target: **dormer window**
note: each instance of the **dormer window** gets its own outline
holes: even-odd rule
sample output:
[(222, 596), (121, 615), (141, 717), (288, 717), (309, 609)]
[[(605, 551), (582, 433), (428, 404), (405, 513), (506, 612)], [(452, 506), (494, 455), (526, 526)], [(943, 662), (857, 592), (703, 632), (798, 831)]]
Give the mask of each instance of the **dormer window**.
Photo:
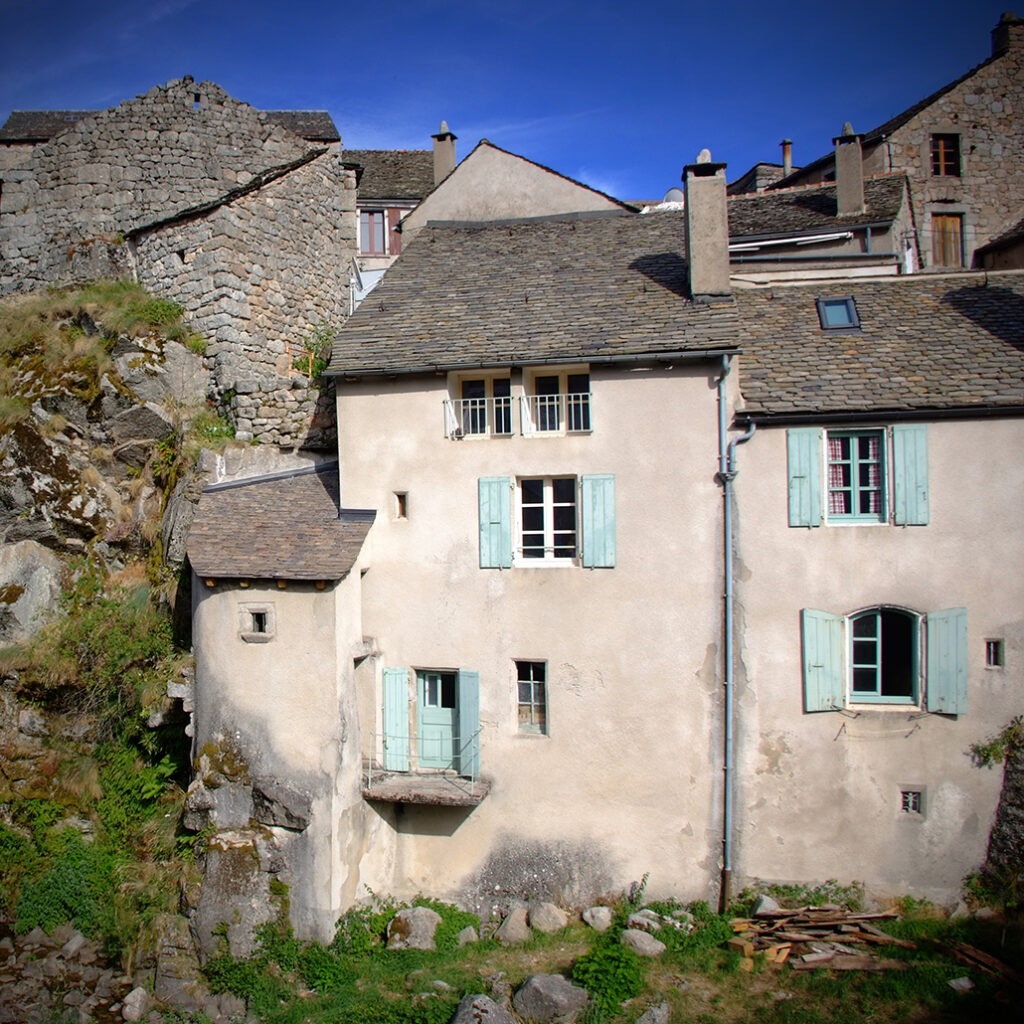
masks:
[(816, 300), (821, 329), (831, 331), (852, 330), (860, 328), (860, 321), (853, 296), (830, 298), (820, 298)]

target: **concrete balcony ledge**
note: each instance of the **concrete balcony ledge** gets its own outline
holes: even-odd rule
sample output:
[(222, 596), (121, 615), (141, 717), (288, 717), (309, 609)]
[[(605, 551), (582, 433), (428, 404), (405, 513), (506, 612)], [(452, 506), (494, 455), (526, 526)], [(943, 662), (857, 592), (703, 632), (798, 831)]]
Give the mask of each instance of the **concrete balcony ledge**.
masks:
[(365, 800), (380, 802), (446, 807), (474, 807), (480, 804), (490, 791), (490, 782), (482, 779), (471, 780), (449, 772), (416, 773), (375, 771), (369, 775), (364, 775), (362, 794)]

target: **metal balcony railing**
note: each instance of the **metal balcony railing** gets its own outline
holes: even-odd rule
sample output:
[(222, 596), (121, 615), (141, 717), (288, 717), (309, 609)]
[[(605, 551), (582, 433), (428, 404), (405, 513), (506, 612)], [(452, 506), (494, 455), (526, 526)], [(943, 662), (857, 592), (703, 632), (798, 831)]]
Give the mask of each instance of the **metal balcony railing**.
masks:
[[(433, 761), (444, 760), (441, 742), (434, 737), (398, 736), (375, 732), (371, 733), (372, 753), (364, 761), (367, 790), (373, 790), (374, 783), (395, 775), (417, 776), (421, 780), (436, 780), (440, 784), (449, 785), (470, 796), (485, 795), (489, 788), (481, 783), (479, 749), (481, 730), (478, 729), (464, 740), (456, 734), (451, 737), (451, 756), (438, 767), (421, 767), (418, 762), (423, 753)], [(448, 746), (446, 737), (442, 747), (447, 752)]]
[(460, 438), (470, 436), (507, 436), (512, 434), (512, 412), (511, 397), (477, 398), (455, 400), (445, 399), (445, 436), (449, 438)]
[(525, 436), (532, 434), (545, 433), (588, 432), (591, 428), (591, 393), (576, 393), (545, 395), (521, 395), (521, 410), (522, 432)]

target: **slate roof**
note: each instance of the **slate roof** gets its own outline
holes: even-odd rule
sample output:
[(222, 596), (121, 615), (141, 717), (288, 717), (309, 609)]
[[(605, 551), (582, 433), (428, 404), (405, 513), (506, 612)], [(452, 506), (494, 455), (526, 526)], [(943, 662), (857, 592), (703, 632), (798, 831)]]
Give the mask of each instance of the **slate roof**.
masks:
[(688, 299), (683, 216), (667, 212), (655, 215), (618, 214), (467, 225), (429, 225), (418, 233), (376, 288), (336, 335), (329, 375), (412, 372), (455, 367), (570, 360), (597, 362), (616, 357), (681, 351), (728, 350), (738, 340), (734, 303), (700, 305)]
[(327, 142), (331, 143), (340, 141), (340, 135), (331, 115), (327, 111), (285, 110), (268, 110), (264, 113), (271, 120), (307, 141)]
[(340, 580), (350, 572), (373, 521), (373, 512), (343, 510), (339, 519), (338, 463), (334, 461), (317, 467), (212, 486), (204, 489), (189, 535), (187, 550), (192, 567), (200, 577), (305, 580)]
[[(41, 111), (13, 111), (0, 130), (0, 142), (44, 142), (83, 118), (101, 112), (96, 110), (45, 110)], [(266, 111), (267, 118), (308, 141), (340, 142), (340, 136), (331, 116), (327, 111)]]
[(96, 110), (16, 110), (11, 113), (7, 120), (0, 129), (0, 142), (44, 142), (67, 128), (79, 120), (100, 112)]
[(908, 186), (904, 175), (888, 175), (866, 179), (864, 183), (865, 213), (853, 216), (837, 217), (837, 187), (836, 183), (816, 184), (783, 190), (731, 196), (728, 200), (729, 233), (732, 240), (749, 236), (782, 235), (819, 230), (840, 230), (853, 226), (893, 221), (898, 216)]
[(981, 256), (989, 252), (1005, 248), (1016, 244), (1024, 239), (1024, 218), (1022, 218), (1013, 225), (976, 251), (976, 256)]
[[(930, 275), (835, 282), (737, 292), (743, 342), (740, 370), (743, 413), (753, 416), (798, 416), (802, 414), (945, 410), (1007, 410), (1024, 408), (1024, 272)], [(853, 294), (862, 329), (839, 333), (821, 331), (815, 298), (838, 297)]]
[(431, 150), (377, 150), (345, 149), (342, 156), (346, 163), (359, 163), (363, 168), (358, 187), (359, 200), (409, 199), (419, 200), (434, 188), (433, 154)]

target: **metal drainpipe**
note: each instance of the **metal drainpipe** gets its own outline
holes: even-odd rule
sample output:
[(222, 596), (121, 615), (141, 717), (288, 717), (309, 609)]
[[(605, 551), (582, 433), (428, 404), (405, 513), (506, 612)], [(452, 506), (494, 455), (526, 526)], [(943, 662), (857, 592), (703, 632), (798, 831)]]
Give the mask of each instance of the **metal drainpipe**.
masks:
[(717, 475), (723, 487), (724, 523), (723, 535), (724, 555), (724, 695), (725, 742), (723, 782), (723, 849), (720, 900), (720, 910), (724, 913), (731, 899), (734, 751), (733, 718), (733, 704), (734, 646), (733, 641), (734, 593), (732, 490), (732, 482), (737, 473), (735, 449), (737, 445), (749, 441), (754, 435), (756, 424), (751, 424), (745, 433), (737, 436), (727, 443), (725, 382), (731, 367), (730, 357), (723, 357), (721, 375), (718, 380), (719, 422), (719, 471)]

